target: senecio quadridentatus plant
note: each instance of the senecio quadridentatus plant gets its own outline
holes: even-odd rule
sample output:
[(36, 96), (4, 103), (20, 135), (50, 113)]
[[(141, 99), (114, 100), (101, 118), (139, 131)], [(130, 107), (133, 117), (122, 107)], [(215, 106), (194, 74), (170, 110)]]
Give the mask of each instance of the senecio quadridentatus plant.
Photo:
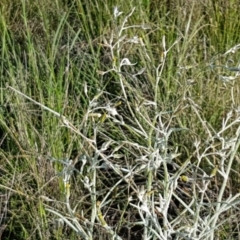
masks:
[[(136, 63), (132, 63), (127, 56), (122, 56), (122, 47), (130, 43), (138, 45), (143, 51), (147, 59), (151, 61), (143, 39), (137, 36), (127, 38), (127, 30), (131, 28), (140, 28), (144, 30), (149, 27), (144, 24), (127, 26), (129, 18), (134, 14), (134, 9), (127, 15), (120, 19), (123, 13), (115, 6), (113, 15), (115, 27), (112, 31), (109, 39), (103, 38), (103, 45), (110, 49), (112, 64), (111, 70), (98, 72), (103, 75), (114, 71), (118, 76), (122, 94), (126, 101), (128, 110), (135, 122), (135, 127), (127, 125), (115, 107), (109, 103), (105, 106), (98, 106), (98, 98), (104, 93), (100, 91), (89, 103), (89, 107), (84, 120), (91, 116), (101, 116), (98, 110), (103, 109), (107, 112), (107, 117), (117, 124), (126, 126), (136, 133), (149, 141), (147, 147), (134, 142), (124, 141), (116, 148), (116, 142), (110, 139), (97, 148), (97, 139), (98, 130), (96, 125), (93, 139), (89, 139), (63, 115), (39, 103), (15, 89), (9, 86), (9, 88), (62, 119), (63, 125), (86, 140), (94, 152), (93, 156), (83, 155), (79, 160), (82, 164), (81, 169), (77, 170), (72, 160), (53, 160), (63, 165), (63, 170), (59, 175), (63, 180), (66, 209), (68, 217), (52, 208), (46, 208), (78, 234), (83, 239), (93, 239), (94, 233), (94, 226), (97, 222), (108, 232), (112, 239), (122, 239), (111, 226), (107, 223), (103, 209), (109, 202), (108, 198), (115, 188), (123, 182), (128, 183), (135, 192), (137, 197), (137, 201), (130, 195), (125, 198), (126, 204), (139, 212), (140, 219), (135, 224), (143, 228), (143, 239), (160, 239), (165, 240), (174, 238), (175, 239), (208, 239), (213, 240), (218, 226), (225, 223), (220, 221), (218, 216), (239, 204), (240, 193), (223, 200), (223, 195), (225, 191), (230, 172), (240, 144), (240, 111), (232, 110), (223, 121), (221, 130), (217, 132), (202, 119), (196, 104), (191, 98), (188, 99), (191, 107), (205, 130), (209, 135), (204, 144), (196, 137), (194, 153), (180, 165), (173, 160), (181, 154), (176, 150), (171, 152), (168, 144), (171, 133), (178, 131), (188, 131), (188, 129), (171, 127), (171, 122), (163, 119), (168, 112), (157, 112), (157, 103), (158, 87), (165, 64), (167, 54), (179, 40), (178, 38), (168, 49), (164, 35), (162, 39), (163, 58), (159, 65), (154, 67), (156, 77), (154, 101), (145, 100), (145, 105), (152, 105), (156, 113), (153, 120), (146, 118), (139, 107), (133, 110), (133, 106), (129, 104), (126, 88), (127, 82), (122, 73), (123, 66), (135, 66)], [(80, 175), (83, 186), (89, 193), (91, 201), (91, 217), (80, 223), (76, 215), (77, 205), (72, 207), (70, 203), (71, 191), (71, 179), (74, 172)], [(121, 178), (109, 190), (100, 203), (97, 199), (97, 173), (98, 169), (111, 169)], [(222, 179), (222, 184), (216, 202), (206, 202), (205, 198), (211, 178), (199, 167), (203, 159), (207, 160), (210, 166), (214, 168), (214, 174), (218, 173)], [(113, 163), (110, 159), (118, 155), (117, 151), (123, 144), (139, 150), (143, 154), (137, 158), (139, 165), (126, 167)], [(192, 181), (192, 191), (189, 195), (190, 201), (186, 202), (178, 192), (182, 190), (179, 185), (179, 179), (188, 182)], [(139, 174), (143, 172), (147, 173), (146, 185), (137, 186), (129, 181), (134, 174)], [(176, 199), (183, 207), (173, 219), (169, 213), (171, 206)], [(230, 140), (226, 139), (225, 134), (230, 127), (236, 127), (236, 135)], [(135, 110), (149, 126), (152, 131), (146, 132), (142, 124), (135, 115)], [(219, 160), (217, 170), (209, 158), (217, 155)], [(132, 75), (135, 79), (146, 71), (144, 67)], [(221, 150), (214, 151), (214, 145), (216, 141), (221, 143)], [(197, 183), (195, 173), (202, 171), (200, 179), (201, 184)], [(162, 180), (156, 180), (156, 175), (162, 170)], [(114, 145), (112, 152), (105, 156), (105, 151)], [(173, 165), (174, 172), (169, 172), (168, 165)], [(196, 158), (196, 162), (192, 165), (191, 160), (192, 155)], [(192, 176), (184, 176), (188, 171), (192, 171)], [(84, 175), (84, 169), (86, 165), (88, 175)], [(87, 84), (83, 89), (87, 96)], [(103, 160), (99, 165), (99, 157)]]

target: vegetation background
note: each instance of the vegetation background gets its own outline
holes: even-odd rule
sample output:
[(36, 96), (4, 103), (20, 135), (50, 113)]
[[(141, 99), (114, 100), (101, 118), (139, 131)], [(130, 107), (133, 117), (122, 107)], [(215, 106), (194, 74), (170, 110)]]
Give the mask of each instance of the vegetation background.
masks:
[[(222, 1), (208, 0), (137, 0), (112, 1), (94, 0), (90, 1), (80, 0), (2, 0), (0, 4), (0, 77), (0, 232), (2, 239), (220, 239), (240, 239), (239, 220), (239, 142), (240, 84), (238, 75), (240, 39), (240, 6), (237, 0)], [(219, 166), (215, 176), (211, 176), (211, 171)]]

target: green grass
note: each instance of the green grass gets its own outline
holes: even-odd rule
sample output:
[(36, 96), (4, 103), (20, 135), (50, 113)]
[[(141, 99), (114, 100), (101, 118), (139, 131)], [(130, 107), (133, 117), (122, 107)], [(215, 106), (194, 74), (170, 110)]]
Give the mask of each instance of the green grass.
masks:
[[(188, 2), (184, 1), (118, 1), (118, 10), (113, 2), (97, 1), (38, 1), (24, 0), (10, 2), (2, 1), (0, 5), (0, 47), (1, 51), (0, 72), (0, 207), (0, 233), (4, 239), (167, 239), (171, 234), (173, 239), (234, 239), (238, 237), (239, 178), (239, 121), (240, 89), (238, 73), (229, 70), (239, 66), (239, 4), (233, 0), (227, 2), (209, 1)], [(208, 177), (217, 164), (220, 170), (214, 178)], [(181, 176), (188, 176), (189, 182), (180, 181)]]

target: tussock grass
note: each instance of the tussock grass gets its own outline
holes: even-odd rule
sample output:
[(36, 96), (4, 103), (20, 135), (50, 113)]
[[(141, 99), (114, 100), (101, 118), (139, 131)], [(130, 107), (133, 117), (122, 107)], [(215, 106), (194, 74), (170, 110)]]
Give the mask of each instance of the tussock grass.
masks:
[(0, 214), (0, 233), (4, 239), (196, 239), (234, 239), (238, 237), (239, 177), (239, 90), (239, 37), (236, 33), (239, 28), (237, 0), (221, 3), (214, 1), (193, 1), (189, 4), (184, 1), (130, 1), (119, 1), (117, 6), (101, 1), (26, 1), (2, 1), (0, 8), (1, 57), (0, 134)]

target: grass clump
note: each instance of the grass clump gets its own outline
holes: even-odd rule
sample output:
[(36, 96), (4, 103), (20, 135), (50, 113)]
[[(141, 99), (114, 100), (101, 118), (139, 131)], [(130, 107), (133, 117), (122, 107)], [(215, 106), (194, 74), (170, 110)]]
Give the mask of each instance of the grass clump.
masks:
[(25, 0), (11, 5), (8, 1), (1, 3), (1, 71), (0, 143), (1, 147), (0, 191), (1, 227), (0, 232), (5, 239), (205, 239), (232, 239), (238, 237), (239, 177), (239, 121), (239, 68), (238, 58), (239, 42), (234, 29), (239, 29), (238, 22), (230, 20), (238, 13), (236, 0), (228, 4), (204, 1), (190, 3), (169, 1), (137, 1), (121, 2), (116, 6), (100, 1), (77, 1), (35, 2)]

